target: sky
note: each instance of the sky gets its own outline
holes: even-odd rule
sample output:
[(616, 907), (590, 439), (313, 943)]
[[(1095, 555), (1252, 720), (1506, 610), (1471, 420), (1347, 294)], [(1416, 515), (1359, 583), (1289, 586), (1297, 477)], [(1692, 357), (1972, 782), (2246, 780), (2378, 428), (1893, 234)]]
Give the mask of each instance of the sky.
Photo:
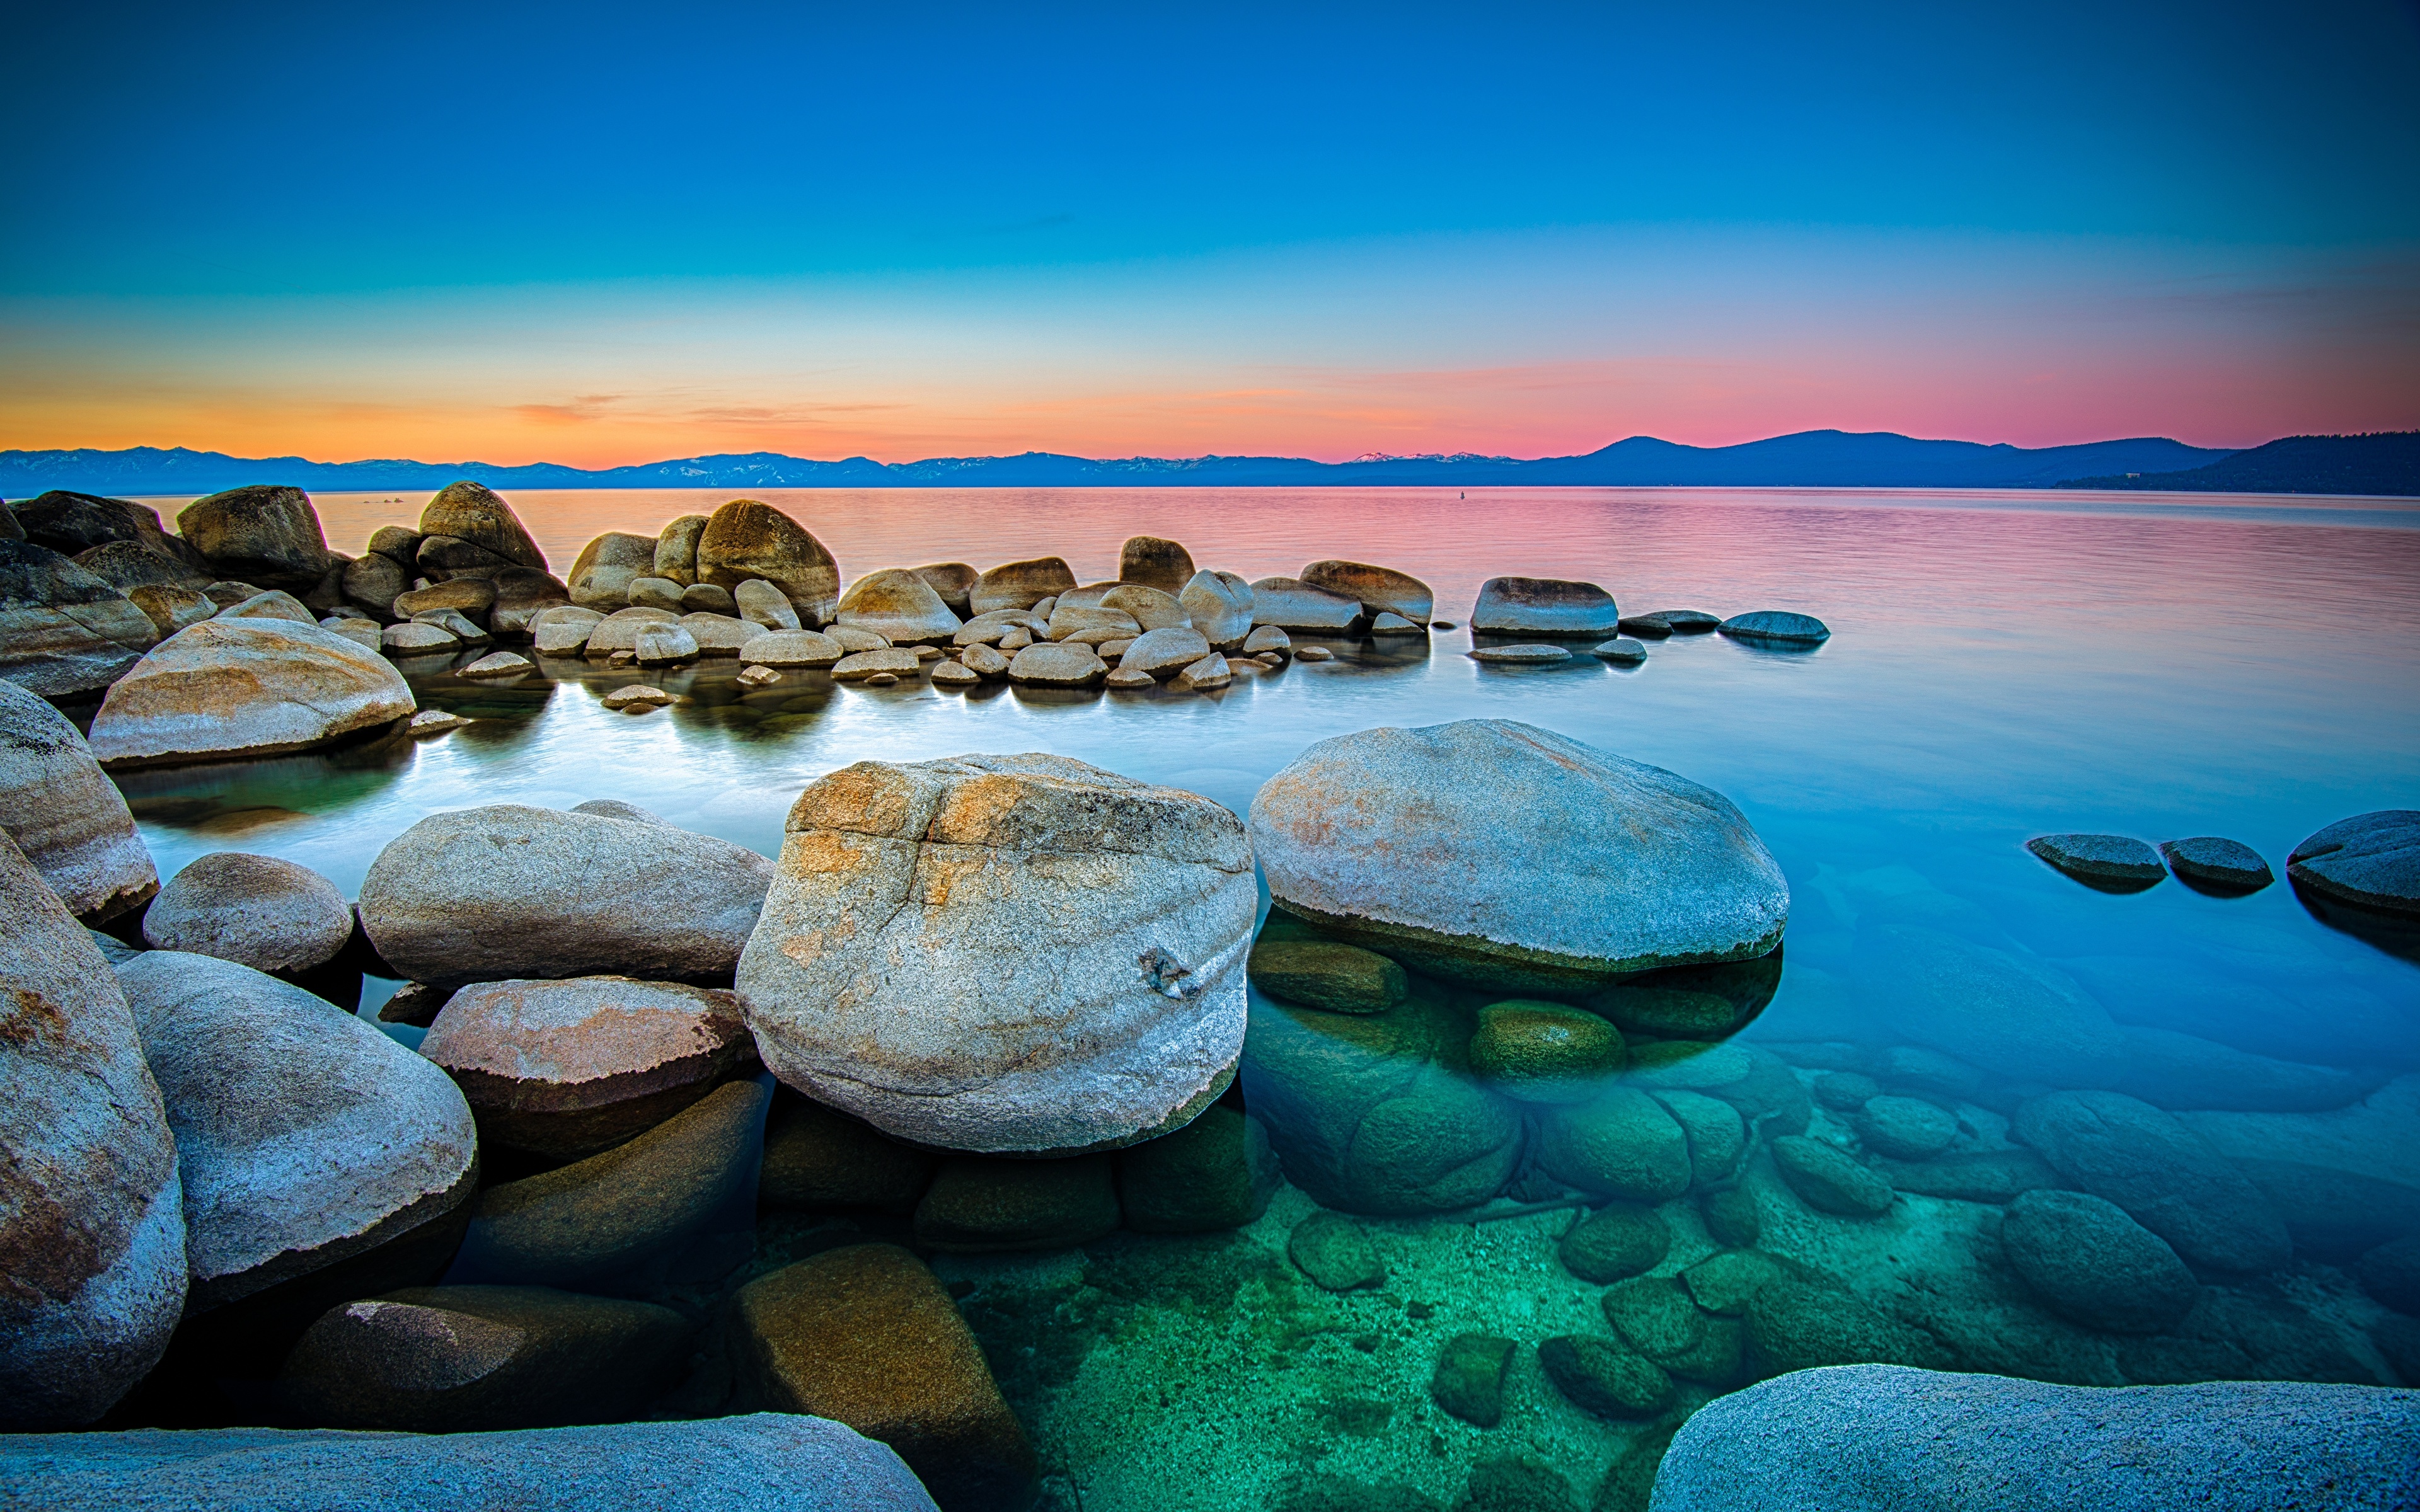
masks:
[(1095, 455), (1575, 455), (1639, 433), (1706, 446), (1823, 426), (2040, 445), (2147, 434), (2236, 447), (2287, 434), (2420, 427), (2420, 6), (2410, 0), (2024, 6), (894, 7), (430, 4), (391, 8), (98, 4), (21, 16), (0, 103), (0, 447), (179, 445), (254, 455), (615, 465), (727, 451), (898, 459), (1044, 450)]

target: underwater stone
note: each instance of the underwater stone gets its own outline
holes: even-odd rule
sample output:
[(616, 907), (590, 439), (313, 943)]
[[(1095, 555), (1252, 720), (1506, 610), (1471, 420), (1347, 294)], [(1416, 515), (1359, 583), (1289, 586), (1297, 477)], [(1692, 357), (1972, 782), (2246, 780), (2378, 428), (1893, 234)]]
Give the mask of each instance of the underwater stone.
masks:
[(1105, 1235), (1119, 1226), (1120, 1216), (1109, 1156), (1095, 1154), (1047, 1160), (1015, 1160), (959, 1155), (944, 1161), (916, 1209), (914, 1231), (919, 1243), (940, 1252), (971, 1254), (1071, 1248)]
[(2297, 845), (2289, 856), (2288, 873), (2296, 884), (2328, 899), (2360, 908), (2406, 916), (2420, 915), (2420, 810), (2380, 810), (2343, 820), (2321, 828)]
[(1875, 1216), (1888, 1210), (1893, 1196), (1889, 1184), (1838, 1148), (1803, 1135), (1791, 1135), (1770, 1141), (1774, 1163), (1787, 1183), (1808, 1206), (1824, 1212), (1846, 1216)]
[(2166, 1242), (2139, 1225), (2114, 1203), (2081, 1192), (2032, 1190), (2009, 1204), (2001, 1228), (2002, 1246), (2013, 1267), (2059, 1314), (2091, 1328), (2116, 1333), (2152, 1334), (2165, 1331), (2189, 1313), (2200, 1290), (2193, 1275)]
[(1683, 1128), (1689, 1149), (1693, 1186), (1707, 1187), (1726, 1180), (1738, 1170), (1746, 1153), (1749, 1134), (1737, 1108), (1716, 1098), (1690, 1090), (1657, 1090), (1651, 1094)]
[(419, 1432), (476, 1432), (614, 1421), (634, 1415), (670, 1383), (685, 1355), (691, 1326), (677, 1311), (644, 1303), (582, 1296), (544, 1288), (465, 1286), (409, 1288), (334, 1307), (307, 1330), (279, 1369), (279, 1401), (298, 1420), (316, 1427)]
[(2248, 846), (2227, 838), (2204, 836), (2161, 842), (2159, 851), (2178, 879), (2200, 890), (2237, 894), (2258, 890), (2273, 883), (2273, 874), (2265, 859)]
[(1569, 648), (1552, 644), (1524, 643), (1509, 645), (1485, 645), (1475, 648), (1466, 654), (1471, 659), (1484, 663), (1513, 665), (1550, 665), (1573, 659)]
[(1811, 1088), (1814, 1099), (1827, 1108), (1840, 1112), (1854, 1111), (1883, 1093), (1880, 1084), (1870, 1077), (1856, 1072), (1832, 1072), (1817, 1077)]
[(1677, 1377), (1708, 1384), (1725, 1383), (1739, 1373), (1743, 1357), (1744, 1327), (1737, 1319), (1711, 1315), (1698, 1307), (1677, 1279), (1642, 1277), (1610, 1288), (1601, 1300), (1606, 1319), (1627, 1344)]
[(2169, 1110), (2302, 1112), (2340, 1108), (2354, 1103), (2372, 1086), (2371, 1079), (2336, 1068), (2275, 1059), (2174, 1030), (2127, 1026), (2123, 1029), (2128, 1067), (2113, 1089)]
[(798, 1209), (866, 1208), (896, 1212), (911, 1211), (929, 1183), (939, 1159), (931, 1153), (896, 1143), (859, 1119), (781, 1087), (768, 1119), (759, 1182), (759, 1199), (768, 1205)]
[(1644, 1273), (1662, 1262), (1672, 1243), (1669, 1227), (1652, 1210), (1614, 1203), (1584, 1219), (1564, 1235), (1557, 1250), (1564, 1267), (1583, 1281), (1604, 1284)]
[(1364, 1228), (1349, 1217), (1322, 1210), (1295, 1224), (1288, 1238), (1288, 1257), (1299, 1270), (1325, 1290), (1342, 1292), (1383, 1284), (1385, 1269)]
[(2149, 844), (2133, 838), (2117, 835), (2067, 833), (2038, 836), (2025, 841), (2026, 849), (2047, 864), (2080, 882), (2105, 890), (2137, 890), (2164, 880), (2167, 872), (2160, 858)]
[(1473, 1071), (1504, 1094), (1527, 1103), (1565, 1103), (1588, 1101), (1625, 1062), (1624, 1041), (1619, 1030), (1596, 1014), (1557, 1003), (1515, 999), (1482, 1006), (1468, 1053)]
[(1785, 1061), (1761, 1047), (1738, 1047), (1748, 1058), (1748, 1073), (1735, 1081), (1704, 1088), (1707, 1094), (1731, 1104), (1764, 1137), (1805, 1133), (1813, 1117), (1813, 1101)]
[(1224, 1103), (1212, 1105), (1181, 1130), (1124, 1149), (1115, 1155), (1119, 1203), (1126, 1227), (1139, 1233), (1170, 1234), (1210, 1232), (1239, 1227), (1260, 1217), (1281, 1177), (1279, 1164), (1261, 1122)]
[(2106, 1011), (2062, 970), (2046, 962), (1983, 946), (1929, 928), (1887, 925), (1857, 933), (1857, 985), (1895, 1030), (1907, 1039), (2013, 1080), (2037, 1082), (2058, 1088), (2103, 1088), (2115, 1082), (2126, 1069), (2125, 1041)]
[(2112, 1201), (2141, 1225), (2168, 1242), (2187, 1262), (2239, 1273), (2264, 1273), (2287, 1263), (2292, 1246), (2282, 1221), (2260, 1191), (2201, 1136), (2171, 1116), (2136, 1099), (2111, 1092), (2054, 1092), (2020, 1105), (2010, 1132), (2084, 1190)]
[(1921, 1162), (1876, 1161), (1869, 1168), (1898, 1190), (1917, 1195), (1989, 1204), (2005, 1204), (2025, 1191), (2061, 1186), (2064, 1180), (2030, 1149), (2006, 1149), (1945, 1154)]
[(1962, 1512), (2080, 1507), (2135, 1512), (2191, 1507), (2214, 1512), (2262, 1512), (2286, 1506), (2353, 1510), (2413, 1504), (2420, 1487), (2420, 1395), (2373, 1387), (2232, 1381), (2159, 1388), (2075, 1387), (1991, 1376), (1873, 1367), (1790, 1376), (1715, 1400), (1695, 1413), (1678, 1434), (1657, 1475), (1655, 1504), (1670, 1512), (1763, 1512), (1779, 1507), (1826, 1508), (1826, 1512), (1898, 1512), (1916, 1507), (1961, 1508)]
[(1539, 1360), (1546, 1375), (1563, 1396), (1582, 1410), (1601, 1418), (1652, 1418), (1672, 1404), (1676, 1391), (1668, 1375), (1652, 1362), (1608, 1339), (1568, 1335), (1550, 1338), (1539, 1345)]
[(1404, 968), (1387, 957), (1357, 947), (1328, 941), (1264, 938), (1254, 945), (1247, 967), (1252, 985), (1270, 995), (1309, 1007), (1347, 1013), (1380, 1013), (1403, 1000), (1408, 989)]
[(1761, 1376), (1829, 1365), (1874, 1363), (1936, 1367), (1949, 1363), (1947, 1353), (1929, 1334), (1888, 1318), (1845, 1289), (1808, 1279), (1783, 1279), (1757, 1289), (1745, 1311), (1750, 1362)]
[(1819, 1281), (1814, 1273), (1795, 1261), (1768, 1251), (1747, 1248), (1723, 1250), (1685, 1268), (1679, 1276), (1699, 1307), (1721, 1316), (1739, 1316), (1745, 1313), (1757, 1294), (1768, 1287), (1785, 1282)]
[(1598, 1487), (1590, 1512), (1649, 1512), (1653, 1487), (1662, 1461), (1679, 1424), (1646, 1429), (1618, 1457)]
[(1718, 1243), (1728, 1246), (1753, 1246), (1761, 1235), (1761, 1216), (1751, 1192), (1734, 1185), (1701, 1192), (1699, 1201), (1700, 1216), (1709, 1235)]
[(1442, 1350), (1430, 1383), (1431, 1396), (1442, 1411), (1481, 1428), (1496, 1427), (1501, 1419), (1503, 1385), (1516, 1346), (1512, 1339), (1467, 1333), (1451, 1338)]
[(757, 1396), (770, 1408), (833, 1419), (892, 1447), (920, 1477), (944, 1512), (990, 1512), (1030, 1504), (1037, 1470), (1032, 1445), (1001, 1395), (983, 1355), (940, 1282), (907, 1250), (892, 1244), (860, 1244), (825, 1252), (750, 1283), (732, 1301), (742, 1373)]
[(1576, 1512), (1578, 1503), (1570, 1483), (1559, 1471), (1530, 1458), (1506, 1456), (1482, 1460), (1473, 1467), (1461, 1498), (1455, 1503), (1453, 1512)]
[(2354, 1268), (2354, 1274), (2364, 1290), (2381, 1304), (2406, 1314), (2420, 1315), (2420, 1234), (2381, 1244), (2364, 1253)]
[(1933, 1104), (1917, 1099), (1886, 1095), (1869, 1100), (1851, 1122), (1867, 1148), (1878, 1155), (1907, 1161), (1928, 1160), (1947, 1149), (1958, 1136), (1957, 1118)]
[(1676, 775), (1512, 720), (1470, 720), (1413, 730), (1377, 728), (1317, 743), (1260, 789), (1250, 808), (1252, 841), (1277, 903), (1289, 912), (1425, 970), (1501, 991), (1577, 990), (1651, 967), (1761, 957), (1778, 944), (1790, 907), (1787, 881), (1744, 815), (1723, 796)]
[(1685, 1134), (1664, 1107), (1645, 1093), (1624, 1085), (1608, 1089), (1588, 1103), (1555, 1107), (1539, 1115), (1537, 1161), (1555, 1179), (1584, 1190), (1648, 1203), (1661, 1203), (1687, 1191), (1693, 1177)]

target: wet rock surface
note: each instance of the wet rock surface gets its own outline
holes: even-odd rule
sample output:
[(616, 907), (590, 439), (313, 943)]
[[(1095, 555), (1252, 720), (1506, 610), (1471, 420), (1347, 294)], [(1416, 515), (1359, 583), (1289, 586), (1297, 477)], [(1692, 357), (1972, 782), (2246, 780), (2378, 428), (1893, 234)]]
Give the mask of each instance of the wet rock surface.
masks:
[(1476, 635), (1605, 638), (1620, 628), (1620, 612), (1612, 595), (1593, 583), (1557, 579), (1508, 577), (1489, 579), (1482, 586), (1468, 623)]
[(2078, 881), (2106, 890), (2133, 890), (2163, 881), (2167, 873), (2158, 853), (2143, 841), (2120, 835), (2071, 833), (2038, 836), (2026, 841), (2026, 848), (2041, 860)]
[(417, 703), (407, 682), (382, 656), (317, 625), (272, 619), (215, 619), (179, 631), (151, 650), (111, 687), (91, 726), (90, 746), (102, 765), (114, 768), (271, 755), (314, 748), (387, 729), (413, 714)]
[(2361, 908), (2405, 916), (2420, 915), (2420, 810), (2381, 810), (2340, 821), (2317, 831), (2295, 847), (2288, 859), (2288, 875), (2300, 886), (2334, 901)]

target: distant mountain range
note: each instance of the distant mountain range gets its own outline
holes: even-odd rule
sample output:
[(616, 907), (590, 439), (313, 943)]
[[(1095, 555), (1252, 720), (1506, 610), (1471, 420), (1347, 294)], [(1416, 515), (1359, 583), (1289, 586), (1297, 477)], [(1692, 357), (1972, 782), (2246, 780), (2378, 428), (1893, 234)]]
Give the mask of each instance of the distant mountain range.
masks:
[(2082, 478), (2179, 472), (2220, 462), (2235, 454), (2152, 437), (2040, 449), (1822, 429), (1727, 447), (1700, 448), (1637, 436), (1583, 455), (1525, 460), (1470, 454), (1362, 457), (1342, 464), (1285, 457), (1138, 458), (1099, 460), (1044, 453), (885, 464), (862, 457), (823, 462), (769, 453), (704, 456), (597, 471), (544, 463), (520, 466), (384, 460), (324, 463), (296, 457), (245, 458), (184, 449), (0, 451), (0, 497), (18, 498), (55, 488), (104, 494), (200, 495), (247, 484), (281, 484), (332, 491), (433, 490), (464, 477), (500, 488), (1078, 487), (1096, 486), (1538, 486), (2020, 488), (2056, 486)]
[(2228, 455), (2211, 464), (2185, 471), (2087, 477), (2060, 481), (2060, 488), (2401, 496), (2420, 496), (2420, 431), (2334, 436), (2297, 436)]

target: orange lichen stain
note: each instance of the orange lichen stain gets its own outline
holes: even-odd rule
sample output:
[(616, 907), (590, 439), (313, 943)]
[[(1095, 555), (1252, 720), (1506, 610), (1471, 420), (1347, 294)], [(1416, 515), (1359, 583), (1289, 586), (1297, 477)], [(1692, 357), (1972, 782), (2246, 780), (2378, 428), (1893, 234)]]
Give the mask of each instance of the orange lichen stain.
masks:
[(980, 874), (988, 869), (988, 857), (946, 857), (927, 852), (919, 865), (917, 880), (922, 905), (930, 908), (945, 907), (960, 881)]
[(793, 833), (783, 847), (782, 866), (792, 875), (827, 875), (861, 870), (868, 862), (867, 851), (853, 837), (827, 830)]
[(1013, 810), (1025, 795), (1031, 779), (1020, 776), (989, 775), (962, 781), (952, 788), (928, 829), (928, 837), (936, 842), (982, 844), (988, 842), (1000, 820)]
[(800, 795), (790, 813), (786, 827), (794, 833), (816, 829), (840, 829), (871, 834), (897, 834), (907, 823), (913, 807), (914, 783), (894, 769), (874, 763), (861, 763), (830, 774), (809, 786)]

